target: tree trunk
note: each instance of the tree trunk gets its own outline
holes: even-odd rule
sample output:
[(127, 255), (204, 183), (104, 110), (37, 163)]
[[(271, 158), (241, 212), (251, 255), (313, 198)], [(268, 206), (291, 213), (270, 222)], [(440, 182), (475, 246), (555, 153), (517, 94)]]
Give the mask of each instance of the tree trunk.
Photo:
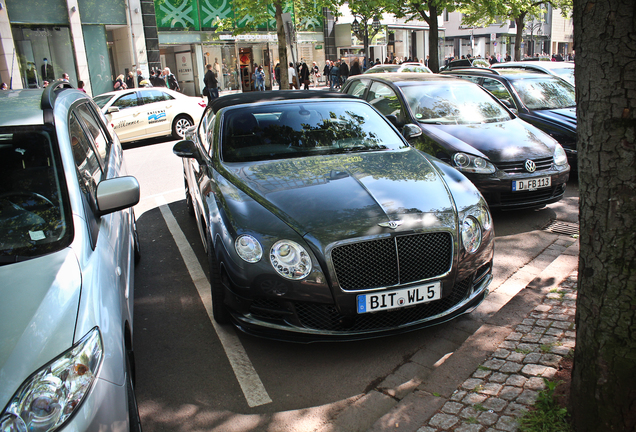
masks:
[(428, 67), (435, 73), (439, 72), (439, 41), (438, 22), (437, 17), (439, 16), (437, 6), (433, 5), (429, 5), (429, 16), (430, 18), (427, 23), (429, 24), (429, 62)]
[(282, 21), (283, 5), (282, 0), (275, 0), (274, 3), (278, 42), (278, 50), (280, 66), (280, 90), (289, 89), (288, 67), (289, 67), (287, 59), (287, 46), (284, 26)]
[(525, 24), (525, 19), (526, 13), (522, 13), (517, 17), (515, 17), (516, 29), (515, 48), (513, 61), (518, 61), (522, 60), (521, 46), (523, 42), (523, 31)]
[(574, 20), (578, 146), (581, 236), (580, 241), (579, 286), (576, 317), (577, 333), (570, 401), (573, 422), (577, 432), (618, 431), (636, 431), (636, 142), (636, 85), (635, 0), (608, 0), (601, 2), (574, 0)]

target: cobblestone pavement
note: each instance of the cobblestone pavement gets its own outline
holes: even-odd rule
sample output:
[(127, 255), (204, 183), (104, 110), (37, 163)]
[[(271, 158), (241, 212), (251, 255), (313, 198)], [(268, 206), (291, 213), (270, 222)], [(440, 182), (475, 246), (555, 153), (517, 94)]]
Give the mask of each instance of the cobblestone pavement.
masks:
[(416, 432), (435, 432), (444, 431), (467, 432), (489, 432), (504, 431), (513, 432), (518, 430), (517, 419), (535, 403), (539, 391), (545, 388), (543, 378), (551, 379), (555, 374), (563, 357), (570, 355), (575, 346), (575, 326), (574, 322), (577, 280), (577, 272), (573, 272), (558, 288), (546, 295), (541, 304), (535, 307), (487, 360), (480, 365), (470, 378), (465, 380), (436, 414)]

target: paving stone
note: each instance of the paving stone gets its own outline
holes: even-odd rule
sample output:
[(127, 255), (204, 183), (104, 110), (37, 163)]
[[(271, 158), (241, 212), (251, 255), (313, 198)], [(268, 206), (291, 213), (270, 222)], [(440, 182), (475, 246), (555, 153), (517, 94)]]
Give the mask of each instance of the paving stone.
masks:
[(523, 390), (521, 387), (509, 386), (504, 386), (499, 394), (499, 398), (510, 401), (514, 400), (521, 394)]
[(561, 346), (553, 346), (549, 349), (551, 353), (559, 355), (564, 356), (568, 355), (570, 352), (570, 348)]
[(508, 401), (499, 398), (493, 397), (492, 398), (488, 398), (482, 405), (483, 407), (496, 412), (502, 411), (507, 405)]
[(485, 383), (479, 391), (479, 393), (490, 395), (497, 395), (503, 386), (499, 384), (493, 383)]
[(504, 349), (513, 350), (517, 347), (518, 343), (518, 342), (510, 340), (506, 340), (500, 344), (499, 347), (499, 348)]
[(566, 331), (565, 333), (565, 337), (570, 338), (576, 338), (576, 332), (572, 331)]
[(521, 371), (521, 373), (527, 376), (543, 376), (544, 373), (547, 368), (547, 367), (543, 365), (533, 364), (526, 364)]
[(545, 383), (543, 379), (544, 378), (536, 377), (531, 377), (525, 384), (523, 388), (537, 391), (545, 389)]
[(527, 378), (521, 375), (515, 374), (517, 375), (511, 375), (506, 382), (506, 384), (510, 386), (521, 387), (524, 385), (527, 380)]
[(536, 321), (536, 320), (528, 318), (527, 318), (522, 321), (523, 326), (524, 325), (527, 325), (531, 326), (535, 325)]
[(534, 326), (518, 325), (515, 327), (515, 331), (518, 332), (525, 333), (529, 333), (532, 331), (533, 327)]
[(575, 346), (575, 339), (573, 338), (564, 338), (561, 342), (563, 347), (574, 348)]
[(541, 339), (541, 335), (537, 334), (527, 334), (521, 338), (521, 341), (524, 342), (536, 343), (537, 342)]
[(465, 423), (453, 430), (456, 432), (480, 432), (483, 430), (483, 426), (480, 424), (467, 424)]
[(459, 422), (459, 418), (457, 416), (439, 413), (433, 416), (429, 422), (429, 425), (443, 430), (447, 430)]
[(499, 418), (499, 414), (492, 412), (482, 412), (477, 418), (477, 419), (480, 423), (481, 424), (487, 426), (491, 426), (497, 422)]
[(532, 405), (535, 403), (539, 393), (533, 390), (525, 389), (517, 398), (515, 402), (518, 403), (526, 405)]
[(466, 405), (470, 405), (470, 406), (483, 403), (487, 398), (487, 396), (476, 393), (469, 393), (461, 402), (465, 404)]
[(467, 391), (460, 390), (456, 390), (451, 396), (450, 400), (453, 401), (458, 402), (462, 400), (468, 393)]
[(551, 306), (542, 304), (538, 305), (534, 308), (534, 311), (541, 312), (547, 312), (551, 310)]
[(554, 322), (552, 325), (553, 328), (565, 329), (569, 329), (570, 327), (570, 323), (565, 321), (556, 321), (558, 322)]
[(428, 426), (424, 426), (420, 428), (415, 432), (435, 432), (438, 430), (436, 429)]
[(510, 351), (506, 349), (499, 348), (494, 352), (492, 356), (496, 358), (505, 359), (511, 354), (511, 351)]
[(533, 334), (542, 335), (545, 333), (546, 329), (546, 328), (538, 326), (534, 327), (533, 327), (529, 334)]
[(459, 416), (464, 419), (473, 418), (477, 418), (478, 416), (482, 411), (477, 410), (471, 406), (465, 408), (460, 412)]
[(505, 361), (500, 359), (491, 359), (483, 363), (483, 366), (488, 368), (492, 370), (499, 370), (505, 363)]
[(558, 321), (568, 321), (569, 319), (569, 315), (565, 314), (548, 314), (547, 317), (548, 319), (552, 319)]
[(495, 372), (490, 376), (489, 381), (490, 382), (499, 383), (503, 383), (509, 378), (509, 374), (499, 372)]
[(524, 415), (528, 410), (528, 406), (513, 402), (511, 402), (505, 409), (503, 414), (506, 415), (516, 417), (520, 417)]
[(536, 343), (519, 343), (516, 349), (520, 352), (528, 353), (540, 351), (540, 345)]
[(472, 390), (479, 386), (483, 386), (484, 382), (482, 379), (470, 378), (463, 382), (461, 387), (467, 390)]
[(520, 363), (522, 362), (526, 355), (525, 353), (519, 352), (513, 352), (508, 356), (509, 357), (505, 360), (513, 362)]
[(449, 414), (458, 414), (464, 407), (464, 405), (460, 403), (456, 402), (447, 402), (441, 409), (442, 412)]
[(530, 315), (532, 318), (541, 319), (546, 319), (548, 313), (536, 312), (537, 311), (530, 313)]
[(552, 326), (553, 321), (551, 320), (545, 320), (541, 319), (543, 320), (535, 320), (536, 322), (535, 324), (538, 326), (544, 327), (548, 328)]
[(508, 432), (516, 432), (518, 429), (518, 424), (516, 418), (508, 416), (502, 416), (495, 425), (495, 429)]
[(519, 363), (508, 361), (499, 369), (500, 372), (509, 374), (512, 373), (516, 373), (520, 371), (523, 367), (523, 365)]
[(534, 352), (529, 354), (524, 358), (523, 364), (536, 364), (540, 361), (542, 354), (538, 352)]
[(552, 345), (556, 344), (559, 340), (557, 337), (551, 336), (546, 336), (544, 335), (539, 341), (541, 344), (546, 345)]
[(541, 357), (540, 362), (541, 364), (557, 368), (562, 358), (561, 356), (554, 354), (543, 354)]
[(549, 328), (545, 333), (545, 335), (552, 336), (559, 338), (563, 336), (564, 333), (563, 330), (556, 328)]
[(523, 334), (518, 332), (511, 332), (506, 338), (506, 340), (515, 341), (519, 341), (523, 336)]
[(491, 370), (479, 369), (478, 369), (473, 373), (472, 377), (474, 378), (483, 379), (488, 377), (492, 372)]

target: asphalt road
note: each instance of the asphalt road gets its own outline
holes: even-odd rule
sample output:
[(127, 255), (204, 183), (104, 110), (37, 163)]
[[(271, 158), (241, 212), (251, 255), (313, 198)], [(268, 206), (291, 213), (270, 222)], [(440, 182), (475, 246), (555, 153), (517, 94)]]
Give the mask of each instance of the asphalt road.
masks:
[[(422, 348), (426, 348), (431, 366), (456, 348), (481, 325), (488, 311), (477, 311), (446, 324), (398, 336), (367, 341), (345, 343), (295, 344), (259, 339), (242, 334), (230, 326), (217, 326), (210, 318), (205, 306), (209, 301), (206, 258), (195, 222), (187, 213), (184, 197), (181, 160), (172, 154), (173, 141), (148, 140), (125, 146), (125, 157), (129, 173), (138, 177), (143, 197), (135, 209), (143, 255), (135, 273), (135, 307), (134, 340), (137, 375), (136, 388), (143, 428), (146, 432), (218, 430), (246, 431), (267, 430), (292, 430), (285, 426), (293, 416), (296, 430), (312, 430), (317, 413), (328, 418), (328, 411), (339, 409), (374, 387)], [(578, 185), (571, 181), (566, 198), (541, 210), (498, 213), (493, 214), (496, 234), (494, 280), (490, 287), (494, 290), (554, 242), (557, 236), (541, 229), (553, 220), (576, 224), (578, 215)]]

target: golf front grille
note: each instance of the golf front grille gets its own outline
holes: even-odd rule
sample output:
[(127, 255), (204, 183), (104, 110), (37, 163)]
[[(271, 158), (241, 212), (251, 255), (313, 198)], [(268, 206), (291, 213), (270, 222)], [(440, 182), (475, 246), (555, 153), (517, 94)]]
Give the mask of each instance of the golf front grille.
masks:
[(365, 290), (382, 287), (391, 287), (436, 277), (444, 274), (450, 270), (452, 263), (453, 240), (451, 234), (447, 232), (430, 233), (406, 235), (352, 243), (336, 247), (332, 250), (331, 257), (335, 272), (340, 288), (347, 291)]

